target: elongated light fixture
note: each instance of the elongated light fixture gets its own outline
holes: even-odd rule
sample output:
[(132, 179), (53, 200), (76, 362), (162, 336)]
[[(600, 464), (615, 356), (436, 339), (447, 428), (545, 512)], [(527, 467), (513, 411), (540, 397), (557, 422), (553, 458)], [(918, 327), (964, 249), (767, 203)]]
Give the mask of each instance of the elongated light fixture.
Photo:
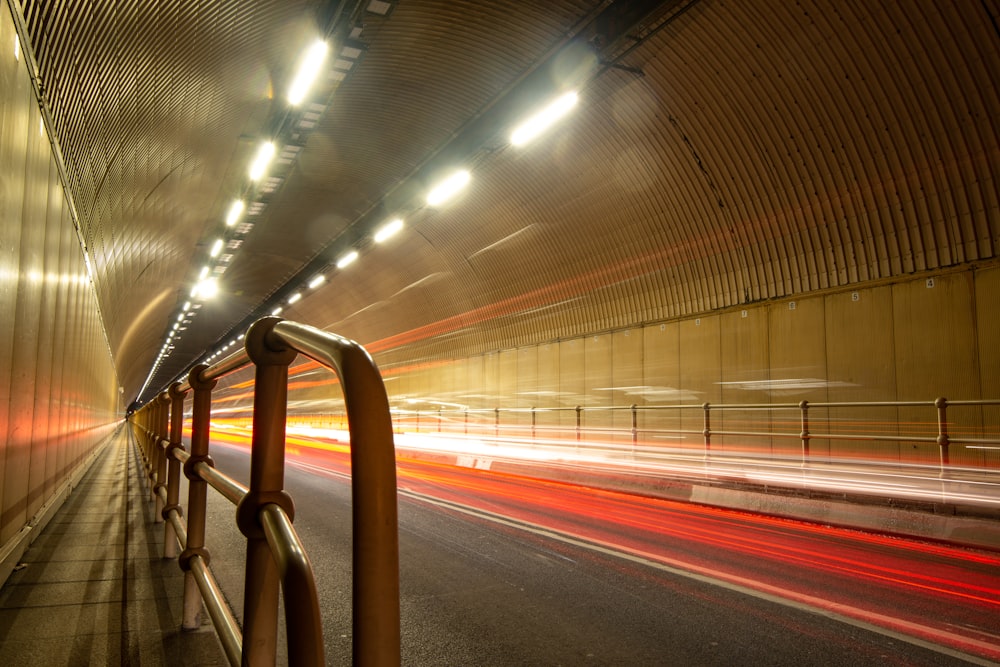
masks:
[(251, 165), (249, 172), (249, 176), (251, 180), (256, 181), (263, 177), (269, 164), (275, 153), (276, 148), (273, 142), (268, 141), (261, 144)]
[(338, 269), (342, 269), (354, 262), (358, 257), (358, 252), (352, 250), (343, 256), (337, 261), (336, 265)]
[(328, 44), (322, 40), (317, 40), (308, 48), (301, 61), (297, 72), (288, 92), (288, 100), (291, 105), (296, 106), (302, 102), (316, 79), (328, 52)]
[(226, 219), (226, 227), (232, 227), (237, 223), (245, 208), (245, 204), (243, 200), (235, 200), (230, 207)]
[(471, 179), (470, 171), (464, 170), (457, 170), (434, 186), (427, 195), (427, 203), (432, 206), (437, 206), (445, 202), (450, 199), (463, 189), (464, 189)]
[(389, 239), (401, 230), (404, 225), (403, 219), (397, 218), (383, 225), (374, 235), (374, 239), (376, 243), (381, 243)]
[(210, 256), (213, 258), (217, 257), (220, 253), (224, 245), (224, 241), (221, 237), (215, 240), (210, 251)]
[(578, 101), (578, 95), (574, 90), (560, 96), (516, 127), (509, 138), (512, 145), (521, 146), (526, 144), (538, 136), (571, 111), (576, 105)]

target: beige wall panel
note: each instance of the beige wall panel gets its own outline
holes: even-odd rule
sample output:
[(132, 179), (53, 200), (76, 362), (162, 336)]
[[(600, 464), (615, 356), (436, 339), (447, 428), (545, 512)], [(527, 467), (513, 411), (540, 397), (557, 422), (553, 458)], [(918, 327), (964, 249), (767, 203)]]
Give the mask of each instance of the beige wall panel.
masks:
[[(591, 410), (596, 407), (608, 407), (612, 405), (612, 334), (596, 334), (582, 338), (585, 353), (584, 362), (586, 385), (584, 407), (592, 408), (585, 413), (583, 423), (585, 427), (606, 429), (612, 427), (612, 412), (604, 410)], [(593, 435), (592, 438), (603, 438), (603, 435)]]
[[(899, 400), (931, 401), (940, 396), (951, 398), (975, 396), (979, 393), (979, 367), (973, 320), (973, 299), (971, 273), (960, 273), (895, 284), (893, 288), (893, 308), (896, 372)], [(900, 408), (899, 415), (901, 428), (924, 435), (936, 435), (936, 415), (933, 409)], [(938, 446), (904, 443), (905, 458), (915, 457), (933, 462), (938, 459)]]
[[(634, 404), (638, 405), (644, 402), (646, 392), (643, 368), (644, 358), (643, 329), (637, 328), (614, 332), (611, 336), (612, 358), (611, 364), (613, 393), (611, 392), (612, 404), (617, 407), (627, 407)], [(613, 414), (612, 426), (630, 434), (632, 420), (631, 410), (616, 410)]]
[(33, 396), (33, 413), (32, 436), (33, 451), (30, 472), (28, 514), (33, 516), (51, 491), (53, 466), (49, 462), (56, 456), (49, 440), (48, 404), (51, 396), (53, 337), (56, 301), (61, 285), (68, 283), (70, 278), (61, 265), (61, 245), (60, 240), (63, 196), (55, 163), (50, 156), (46, 198), (47, 202), (42, 249), (44, 278), (39, 306), (39, 321), (35, 355), (36, 359), (35, 390)]
[[(720, 403), (722, 398), (721, 371), (721, 318), (718, 314), (682, 321), (679, 324), (680, 387), (686, 403)], [(700, 432), (703, 427), (703, 417), (701, 412), (696, 410), (685, 410), (681, 416), (681, 430)], [(685, 436), (683, 443), (700, 449), (703, 443), (702, 435), (693, 433)]]
[[(896, 381), (892, 327), (892, 287), (885, 286), (829, 295), (824, 298), (828, 379), (829, 402), (882, 401), (896, 400)], [(865, 432), (895, 436), (897, 410), (893, 408), (839, 408), (831, 411), (828, 422), (824, 423), (817, 418), (812, 420), (811, 432), (843, 433), (858, 426), (844, 427), (845, 423), (863, 424)], [(873, 441), (838, 441), (830, 445), (837, 456), (898, 459), (900, 452), (898, 444)]]
[(521, 408), (539, 407), (538, 391), (539, 379), (538, 358), (539, 352), (537, 346), (529, 346), (517, 349), (516, 407)]
[[(19, 390), (12, 386), (13, 377), (11, 373), (15, 345), (17, 301), (21, 273), (20, 256), (22, 225), (21, 211), (25, 188), (25, 165), (30, 111), (33, 101), (23, 63), (12, 58), (4, 46), (4, 56), (0, 58), (0, 242), (0, 322), (4, 322), (0, 329), (0, 436), (4, 437), (0, 445), (0, 517), (9, 511), (3, 490), (8, 449), (6, 438), (9, 421), (17, 416), (10, 413), (11, 393)], [(10, 12), (5, 9), (0, 11), (0, 39), (4, 45), (12, 45), (15, 34)], [(8, 537), (9, 527), (0, 531), (0, 545)], [(20, 499), (12, 498), (11, 502), (17, 503)]]
[[(558, 343), (543, 343), (537, 347), (537, 366), (538, 380), (536, 392), (535, 405), (540, 408), (559, 408), (564, 407), (559, 389), (560, 377), (560, 347)], [(537, 416), (537, 425), (552, 429), (558, 429), (561, 417), (559, 412), (552, 413), (542, 413)]]
[[(681, 390), (679, 344), (680, 323), (674, 322), (649, 325), (643, 328), (643, 363), (645, 393), (637, 403), (641, 405), (661, 405), (691, 403), (699, 402), (697, 397), (686, 396)], [(656, 433), (652, 431), (678, 431), (681, 423), (680, 410), (648, 410), (640, 412), (639, 428), (651, 431), (642, 435), (644, 440), (653, 446), (672, 446), (684, 438), (676, 433)]]
[[(768, 355), (770, 363), (770, 398), (772, 403), (824, 402), (828, 400), (827, 387), (825, 305), (822, 296), (776, 303), (768, 306)], [(779, 433), (799, 433), (801, 429), (800, 413), (797, 409), (773, 413), (772, 428)], [(801, 451), (801, 440), (794, 438), (775, 438), (773, 444), (776, 450), (793, 454)], [(810, 443), (810, 453), (816, 455), (828, 455), (829, 441), (816, 440)], [(811, 410), (810, 419), (825, 423), (827, 414), (825, 409)]]
[(10, 395), (5, 440), (6, 458), (4, 474), (3, 503), (4, 510), (0, 518), (0, 543), (11, 537), (24, 525), (29, 517), (28, 507), (35, 504), (44, 489), (44, 482), (31, 489), (29, 485), (32, 463), (45, 453), (34, 450), (32, 437), (38, 329), (40, 318), (40, 304), (44, 283), (44, 252), (48, 191), (48, 171), (49, 147), (38, 132), (39, 114), (36, 109), (29, 116), (23, 202), (18, 218), (21, 222), (19, 273), (13, 324), (14, 336), (13, 355), (10, 367)]
[(516, 349), (508, 349), (498, 352), (498, 372), (497, 399), (492, 406), (504, 409), (516, 407), (518, 357)]
[[(981, 398), (986, 399), (1000, 399), (1000, 267), (994, 266), (989, 268), (975, 272), (976, 302), (976, 324), (981, 384)], [(1000, 406), (992, 406), (982, 409), (983, 436), (1000, 440)], [(965, 454), (973, 464), (1000, 468), (1000, 451), (993, 449), (981, 449), (979, 450), (966, 450)]]
[[(559, 352), (560, 391), (562, 403), (566, 407), (584, 406), (586, 402), (586, 396), (587, 378), (585, 373), (584, 352), (584, 344), (582, 339), (570, 339), (558, 342)], [(562, 411), (560, 415), (560, 425), (566, 428), (576, 427), (576, 416), (570, 411)]]
[[(768, 403), (770, 398), (766, 390), (769, 379), (768, 342), (768, 310), (765, 306), (726, 312), (720, 315), (721, 402), (726, 404), (737, 403)], [(713, 413), (713, 429), (737, 430), (747, 432), (759, 432), (768, 430), (770, 419), (766, 412), (750, 410), (727, 411), (717, 416)], [(751, 436), (729, 436), (713, 440), (713, 448), (730, 450), (771, 451), (770, 439)]]

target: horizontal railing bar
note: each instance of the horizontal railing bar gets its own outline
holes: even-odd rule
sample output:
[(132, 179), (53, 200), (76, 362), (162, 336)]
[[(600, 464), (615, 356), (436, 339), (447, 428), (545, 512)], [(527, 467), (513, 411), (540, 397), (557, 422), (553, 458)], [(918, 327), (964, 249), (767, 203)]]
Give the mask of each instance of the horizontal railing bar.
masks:
[[(251, 363), (251, 361), (244, 347), (239, 347), (234, 353), (213, 365), (203, 369), (199, 375), (199, 380), (206, 383), (223, 377)], [(187, 379), (179, 384), (178, 391), (185, 394), (191, 390), (191, 385)]]
[(267, 541), (279, 572), (285, 602), (288, 652), (290, 664), (324, 664), (323, 638), (318, 597), (312, 568), (303, 546), (288, 516), (280, 506), (272, 503), (264, 506), (260, 511), (260, 518)]
[(236, 620), (224, 602), (224, 595), (201, 556), (196, 554), (190, 560), (190, 567), (202, 596), (207, 610), (222, 644), (230, 664), (235, 667), (242, 664), (242, 635)]
[(193, 466), (199, 477), (235, 505), (239, 503), (248, 492), (247, 488), (231, 478), (204, 462), (200, 462)]

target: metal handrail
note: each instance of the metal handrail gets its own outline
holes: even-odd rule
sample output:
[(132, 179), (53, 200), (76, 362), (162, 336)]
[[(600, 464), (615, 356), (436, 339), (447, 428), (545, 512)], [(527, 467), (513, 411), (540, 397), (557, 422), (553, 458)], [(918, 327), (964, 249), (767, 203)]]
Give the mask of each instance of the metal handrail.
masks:
[[(185, 573), (184, 628), (197, 628), (203, 599), (231, 664), (273, 664), (275, 660), (278, 582), (284, 594), (290, 664), (324, 664), (324, 654), (318, 598), (311, 565), (292, 524), (293, 506), (283, 487), (288, 366), (300, 352), (338, 373), (343, 389), (351, 436), (354, 585), (354, 663), (360, 665), (400, 664), (397, 504), (393, 431), (384, 384), (374, 362), (358, 343), (305, 325), (267, 317), (252, 326), (241, 349), (216, 364), (195, 366), (184, 383), (177, 383), (133, 416), (155, 504), (157, 520), (166, 520), (164, 556), (173, 557), (178, 542), (183, 549), (178, 560)], [(256, 366), (250, 484), (248, 488), (214, 469), (208, 450), (212, 390), (219, 379), (252, 363)], [(205, 491), (210, 486), (237, 506), (237, 524), (247, 539), (247, 565), (243, 637), (208, 567), (210, 555), (205, 545)], [(193, 394), (191, 450), (186, 452), (181, 441), (184, 405), (186, 395)], [(189, 480), (188, 523), (184, 523), (178, 501), (180, 464)]]
[[(531, 437), (536, 437), (538, 431), (551, 433), (568, 427), (538, 424), (537, 415), (549, 413), (576, 413), (575, 427), (570, 426), (579, 442), (583, 434), (619, 433), (630, 434), (633, 446), (637, 445), (641, 434), (681, 436), (701, 436), (704, 457), (712, 455), (712, 437), (755, 437), (797, 439), (801, 444), (801, 459), (804, 465), (810, 458), (810, 444), (812, 440), (895, 442), (934, 444), (939, 446), (940, 466), (942, 470), (950, 465), (950, 449), (952, 445), (1000, 445), (1000, 438), (971, 437), (955, 433), (948, 419), (948, 408), (1000, 406), (1000, 399), (956, 400), (938, 398), (932, 401), (817, 402), (801, 401), (794, 403), (714, 403), (662, 405), (597, 406), (510, 408), (475, 408), (412, 410), (397, 407), (392, 410), (397, 419), (397, 432), (403, 432), (403, 417), (412, 416), (416, 433), (421, 431), (421, 418), (436, 419), (436, 431), (441, 432), (446, 418), (461, 417), (461, 423), (456, 419), (450, 422), (469, 432), (469, 415), (489, 416), (475, 423), (485, 432), (491, 430), (499, 437), (500, 433), (529, 428), (528, 424), (518, 423), (501, 424), (501, 415), (531, 415)], [(834, 410), (844, 408), (923, 408), (935, 410), (934, 418), (926, 423), (935, 427), (937, 433), (925, 435), (905, 434), (815, 432), (810, 429), (810, 411), (818, 409)], [(713, 428), (712, 415), (734, 412), (765, 412), (769, 416), (778, 411), (798, 412), (797, 431), (737, 429)], [(702, 423), (702, 429), (679, 428), (667, 429), (639, 427), (639, 414), (663, 411), (698, 413)], [(587, 426), (584, 418), (587, 413), (616, 413), (628, 411), (631, 415), (631, 427)]]

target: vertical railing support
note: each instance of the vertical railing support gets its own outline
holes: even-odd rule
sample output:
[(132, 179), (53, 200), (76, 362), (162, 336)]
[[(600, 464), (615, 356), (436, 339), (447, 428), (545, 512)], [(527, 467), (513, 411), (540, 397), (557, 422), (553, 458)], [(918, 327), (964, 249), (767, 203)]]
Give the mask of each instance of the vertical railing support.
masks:
[(934, 403), (937, 410), (937, 420), (938, 430), (937, 441), (940, 451), (940, 465), (941, 473), (944, 474), (950, 463), (949, 440), (947, 416), (947, 399), (944, 397), (938, 397)]
[(711, 433), (710, 410), (710, 402), (705, 402), (702, 406), (704, 412), (703, 423), (704, 455), (704, 460), (710, 458), (711, 444)]
[(192, 570), (190, 560), (197, 554), (207, 568), (210, 561), (210, 554), (205, 546), (207, 493), (207, 484), (194, 469), (200, 462), (215, 467), (209, 453), (211, 394), (217, 380), (201, 381), (201, 372), (209, 366), (203, 364), (192, 368), (187, 382), (192, 388), (192, 417), (191, 454), (184, 466), (184, 473), (188, 480), (188, 501), (187, 544), (178, 561), (185, 573), (182, 626), (186, 630), (195, 630), (201, 625), (202, 597)]
[(809, 404), (807, 400), (803, 400), (799, 402), (800, 414), (800, 431), (801, 445), (802, 465), (806, 466), (810, 455), (810, 441), (811, 437), (809, 431), (809, 417), (808, 408)]
[(638, 437), (637, 405), (633, 403), (630, 407), (631, 417), (631, 435), (632, 453), (634, 457), (636, 449)]
[(155, 502), (154, 515), (154, 522), (163, 522), (162, 512), (165, 505), (163, 498), (159, 495), (159, 489), (166, 487), (166, 476), (167, 472), (166, 459), (160, 443), (168, 438), (168, 408), (170, 399), (167, 393), (163, 392), (156, 399), (158, 408), (157, 413), (157, 425), (153, 445), (153, 458), (155, 473), (155, 482), (152, 488)]
[[(582, 414), (583, 408), (579, 405), (575, 406), (576, 420), (576, 440), (578, 444), (581, 439), (582, 430), (581, 428), (582, 418)], [(579, 450), (579, 446), (577, 446), (577, 451)]]
[(438, 408), (437, 421), (437, 431), (439, 434), (442, 430), (442, 408), (440, 407)]
[(174, 457), (174, 450), (183, 448), (182, 442), (183, 412), (185, 393), (180, 391), (180, 383), (175, 383), (167, 390), (170, 402), (170, 424), (169, 445), (164, 454), (167, 470), (167, 501), (161, 513), (165, 525), (164, 532), (164, 558), (173, 558), (177, 556), (177, 537), (172, 523), (169, 519), (169, 512), (176, 510), (180, 513), (179, 495), (180, 461)]
[(494, 434), (495, 438), (499, 438), (500, 415), (500, 411), (499, 407), (495, 407), (494, 410), (495, 415), (494, 430)]
[[(297, 354), (292, 348), (276, 351), (267, 346), (265, 338), (275, 322), (275, 318), (265, 318), (252, 325), (245, 338), (248, 356), (256, 365), (249, 490), (237, 508), (237, 524), (247, 539), (244, 610), (243, 665), (274, 665), (276, 658), (279, 582), (278, 570), (269, 548), (260, 518), (262, 507), (270, 503), (279, 505), (291, 519), (295, 515), (291, 497), (283, 490), (288, 367)], [(285, 604), (297, 604), (293, 599)]]
[(536, 438), (536, 410), (535, 406), (531, 406), (531, 436), (533, 442)]

